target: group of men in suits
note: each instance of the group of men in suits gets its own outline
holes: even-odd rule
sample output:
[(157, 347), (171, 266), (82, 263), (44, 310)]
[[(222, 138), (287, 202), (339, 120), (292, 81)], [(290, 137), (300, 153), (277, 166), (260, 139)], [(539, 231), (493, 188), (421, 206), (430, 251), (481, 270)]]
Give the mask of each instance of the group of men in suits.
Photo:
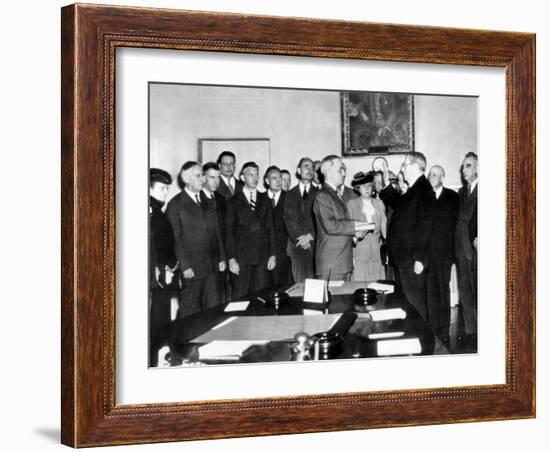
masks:
[[(259, 166), (254, 162), (243, 163), (239, 178), (235, 177), (236, 157), (231, 151), (220, 153), (217, 161), (204, 164), (192, 161), (183, 165), (178, 177), (182, 190), (168, 203), (162, 233), (166, 237), (171, 229), (173, 250), (162, 259), (152, 258), (152, 287), (166, 287), (166, 275), (172, 275), (179, 269), (183, 282), (178, 316), (188, 316), (229, 299), (237, 299), (269, 287), (281, 287), (313, 277), (336, 280), (349, 280), (353, 267), (353, 245), (370, 231), (371, 224), (351, 218), (345, 203), (357, 195), (345, 185), (346, 167), (340, 156), (331, 155), (318, 162), (306, 157), (299, 161), (296, 170), (297, 184), (288, 191), (283, 190), (284, 172), (274, 165), (267, 169), (262, 180), (267, 190), (261, 193), (257, 188), (260, 181)], [(409, 300), (429, 323), (446, 338), (450, 319), (449, 283), (452, 263), (457, 263), (459, 289), (467, 336), (476, 334), (477, 304), (476, 293), (477, 263), (477, 155), (468, 153), (462, 165), (462, 175), (469, 185), (457, 193), (442, 186), (446, 172), (439, 166), (432, 166), (426, 179), (426, 160), (423, 154), (412, 151), (404, 160), (402, 171), (409, 188), (403, 195), (390, 182), (387, 169), (377, 176), (374, 185), (379, 197), (392, 212), (387, 233), (387, 253), (397, 282)], [(170, 174), (152, 168), (150, 192), (154, 218), (162, 216), (161, 206), (167, 197), (158, 196), (158, 184), (170, 186)], [(153, 237), (151, 256), (159, 254), (158, 237)], [(151, 216), (152, 234), (158, 235)]]
[(456, 262), (459, 297), (464, 325), (464, 335), (459, 335), (459, 341), (464, 340), (472, 349), (477, 346), (477, 190), (478, 177), (476, 153), (469, 152), (463, 160), (460, 171), (465, 185), (457, 192), (443, 186), (446, 171), (440, 165), (433, 166), (426, 177), (427, 160), (421, 152), (411, 152), (405, 158), (401, 170), (409, 188), (402, 194), (389, 182), (387, 167), (382, 173), (382, 186), (379, 195), (385, 205), (391, 207), (392, 213), (388, 228), (387, 241), (389, 262), (393, 267), (395, 278), (408, 299), (445, 342), (449, 340), (450, 312), (450, 282), (452, 265)]

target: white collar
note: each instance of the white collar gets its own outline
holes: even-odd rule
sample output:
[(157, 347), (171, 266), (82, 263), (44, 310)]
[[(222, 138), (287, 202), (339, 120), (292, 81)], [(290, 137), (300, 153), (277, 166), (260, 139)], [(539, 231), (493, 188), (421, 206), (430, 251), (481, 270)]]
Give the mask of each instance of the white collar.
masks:
[(299, 183), (299, 189), (301, 194), (303, 195), (305, 189), (307, 188), (308, 192), (311, 190), (311, 186), (314, 184), (311, 182), (304, 184), (301, 180)]
[(282, 190), (280, 190), (276, 193), (274, 192), (270, 189), (268, 189), (268, 195), (270, 199), (275, 199), (275, 204), (277, 204), (281, 194)]
[(335, 187), (331, 184), (327, 182), (325, 182), (325, 184), (332, 188), (337, 194), (342, 195), (342, 191), (341, 190), (343, 189), (340, 189), (340, 190)]
[(243, 192), (247, 193), (246, 194), (246, 198), (249, 199), (250, 199), (251, 195), (254, 194), (256, 199), (257, 197), (257, 189), (250, 189), (245, 186), (243, 188)]
[(203, 188), (202, 190), (205, 195), (208, 199), (214, 199), (214, 193), (210, 193), (207, 189)]
[(478, 182), (478, 178), (476, 178), (475, 181), (469, 184), (470, 188), (470, 193), (474, 191), (475, 187), (476, 187)]
[(196, 196), (200, 196), (200, 191), (199, 193), (195, 193), (191, 191), (186, 187), (184, 187), (184, 189), (186, 192), (191, 198), (194, 202), (198, 204)]
[(226, 184), (226, 185), (230, 186), (235, 187), (236, 184), (235, 183), (236, 178), (233, 176), (230, 178), (225, 177), (227, 176), (221, 175), (220, 175)]
[(419, 173), (419, 175), (412, 181), (407, 181), (407, 182), (409, 186), (410, 189), (416, 182), (420, 177), (424, 175), (423, 173)]
[(439, 198), (441, 194), (443, 189), (443, 185), (440, 186), (440, 187), (434, 190), (435, 195), (436, 199), (440, 199)]

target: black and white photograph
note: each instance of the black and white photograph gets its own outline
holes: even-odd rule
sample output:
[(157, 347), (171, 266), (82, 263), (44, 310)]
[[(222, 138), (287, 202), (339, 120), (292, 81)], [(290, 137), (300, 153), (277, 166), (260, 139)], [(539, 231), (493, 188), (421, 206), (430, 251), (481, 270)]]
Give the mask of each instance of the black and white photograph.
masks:
[(477, 354), (477, 249), (477, 198), (479, 187), (478, 150), (478, 97), (466, 96), (163, 83), (149, 82), (149, 254), (149, 367), (162, 367), (350, 359), (429, 355)]

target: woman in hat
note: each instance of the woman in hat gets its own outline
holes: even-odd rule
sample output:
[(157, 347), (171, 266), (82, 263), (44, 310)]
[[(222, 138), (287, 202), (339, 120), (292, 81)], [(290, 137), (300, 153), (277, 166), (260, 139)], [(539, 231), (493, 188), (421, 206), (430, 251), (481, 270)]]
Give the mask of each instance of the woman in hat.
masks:
[(373, 224), (373, 230), (368, 232), (363, 238), (357, 238), (354, 250), (354, 268), (351, 279), (355, 281), (371, 281), (385, 278), (385, 273), (383, 264), (381, 258), (380, 248), (382, 237), (385, 237), (386, 231), (386, 221), (385, 208), (383, 202), (374, 196), (375, 192), (373, 187), (374, 175), (374, 171), (366, 173), (360, 172), (354, 175), (352, 186), (358, 193), (359, 197), (348, 201), (348, 209), (351, 218), (357, 221), (369, 222)]

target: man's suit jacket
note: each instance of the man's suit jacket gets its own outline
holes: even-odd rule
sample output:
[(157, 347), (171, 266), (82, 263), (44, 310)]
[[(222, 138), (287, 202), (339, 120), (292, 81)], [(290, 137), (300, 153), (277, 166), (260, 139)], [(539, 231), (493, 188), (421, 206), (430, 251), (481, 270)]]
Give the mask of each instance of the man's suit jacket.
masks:
[(287, 257), (287, 250), (286, 252), (288, 236), (284, 221), (284, 206), (287, 195), (283, 190), (281, 190), (277, 204), (273, 208), (272, 200), (269, 199), (273, 209), (273, 218), (275, 241), (275, 254), (277, 259)]
[(355, 199), (359, 197), (359, 195), (350, 187), (344, 185), (343, 193), (342, 194), (344, 201), (346, 204), (353, 199)]
[(315, 216), (317, 235), (315, 261), (317, 275), (328, 275), (329, 271), (333, 274), (338, 273), (347, 273), (353, 271), (353, 259), (352, 252), (355, 229), (355, 222), (350, 218), (348, 210), (344, 201), (330, 185), (324, 184), (322, 189), (316, 195), (313, 208)]
[(211, 208), (203, 202), (200, 206), (183, 190), (168, 203), (166, 213), (174, 231), (176, 255), (180, 263), (180, 268), (182, 272), (192, 267), (196, 279), (202, 278), (213, 272), (218, 271), (218, 262), (226, 259), (224, 253), (215, 209)]
[(230, 189), (223, 178), (223, 177), (220, 176), (220, 182), (216, 192), (220, 194), (227, 200), (236, 194), (243, 191), (242, 190), (243, 186), (243, 182), (235, 178), (235, 186), (234, 193), (232, 193)]
[[(286, 193), (284, 205), (284, 221), (288, 235), (287, 248), (287, 254), (292, 257), (312, 255), (314, 251), (316, 234), (315, 227), (315, 221), (313, 211), (313, 204), (316, 196), (319, 190), (310, 184), (308, 195), (304, 201), (302, 197), (299, 184)], [(310, 233), (314, 239), (311, 243), (311, 249), (305, 250), (301, 247), (297, 247), (296, 244), (298, 237), (308, 233)]]
[(453, 190), (443, 187), (440, 196), (436, 200), (434, 192), (433, 209), (433, 232), (430, 240), (429, 257), (430, 264), (445, 263), (450, 263), (454, 262), (455, 255), (454, 238), (457, 221), (459, 206), (459, 195)]
[(273, 211), (270, 200), (265, 193), (256, 192), (256, 208), (253, 212), (244, 193), (241, 191), (227, 201), (226, 224), (226, 255), (228, 259), (235, 258), (239, 265), (252, 265), (266, 262), (269, 257), (275, 255), (275, 234), (273, 222)]
[(150, 196), (149, 225), (149, 251), (150, 255), (149, 257), (150, 277), (151, 287), (157, 287), (155, 268), (156, 266), (162, 274), (167, 266), (171, 268), (175, 267), (177, 260), (174, 250), (174, 234), (172, 226), (162, 210), (164, 203)]
[[(478, 186), (477, 184), (470, 195), (468, 192), (468, 187), (464, 186), (458, 191), (459, 201), (459, 210), (455, 238), (455, 249), (457, 258), (462, 257), (471, 261), (474, 255), (473, 240), (471, 237), (471, 232), (474, 232), (472, 221), (475, 214), (477, 219), (477, 200)], [(476, 237), (477, 235), (477, 225), (475, 229)]]
[(413, 268), (415, 260), (421, 262), (426, 269), (428, 265), (428, 259), (429, 244), (433, 229), (433, 203), (434, 197), (433, 190), (425, 176), (421, 175), (405, 194), (401, 195), (391, 184), (381, 192), (381, 198), (394, 209), (388, 229), (388, 250), (391, 264), (401, 268)]
[(225, 249), (226, 222), (226, 216), (227, 202), (225, 198), (220, 194), (218, 192), (214, 192), (214, 198), (212, 199), (208, 198), (204, 192), (201, 192), (201, 200), (204, 200), (211, 207), (215, 209), (217, 216), (218, 222), (218, 226), (220, 231), (220, 235)]

